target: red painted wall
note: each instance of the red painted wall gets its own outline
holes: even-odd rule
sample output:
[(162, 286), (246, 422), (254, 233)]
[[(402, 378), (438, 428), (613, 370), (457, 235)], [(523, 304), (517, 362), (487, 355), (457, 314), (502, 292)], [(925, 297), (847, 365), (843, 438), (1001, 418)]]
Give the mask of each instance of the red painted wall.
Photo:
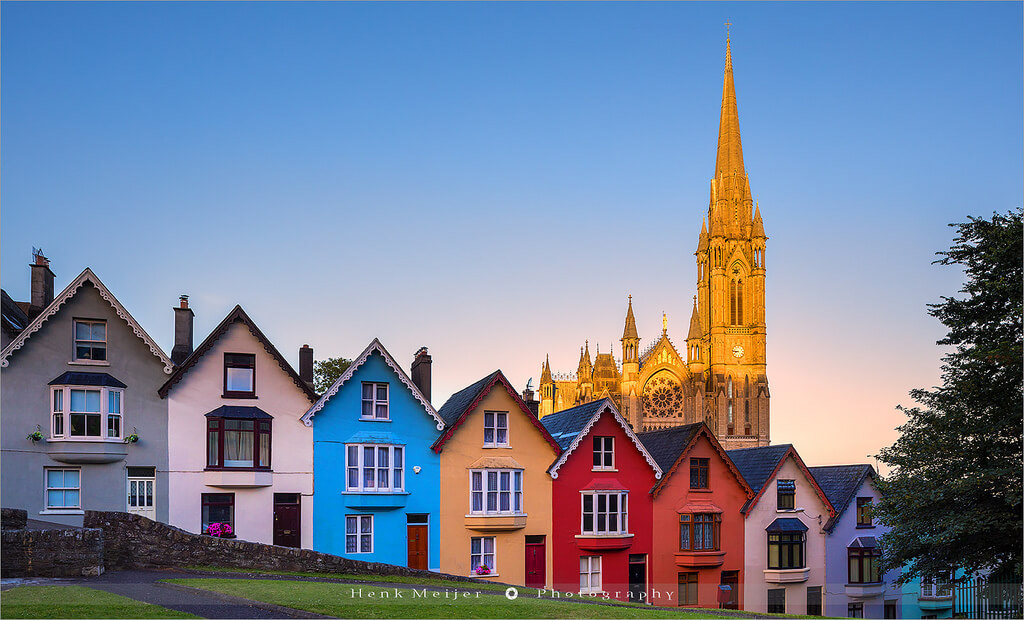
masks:
[[(739, 571), (739, 583), (738, 602), (742, 610), (744, 574), (744, 518), (740, 511), (748, 496), (747, 492), (707, 437), (700, 434), (690, 450), (683, 454), (679, 465), (662, 485), (653, 501), (653, 530), (657, 532), (658, 544), (652, 557), (653, 569), (651, 587), (663, 593), (672, 592), (671, 598), (651, 596), (655, 605), (674, 606), (679, 605), (678, 578), (679, 572), (698, 572), (698, 606), (703, 607), (719, 608), (718, 591), (722, 571)], [(677, 566), (676, 555), (679, 551), (679, 512), (691, 512), (687, 505), (713, 504), (723, 510), (720, 534), (720, 550), (725, 552), (722, 565), (702, 568)], [(690, 490), (689, 458), (709, 458), (709, 491)]]
[[(612, 597), (624, 600), (628, 598), (628, 563), (630, 554), (647, 554), (647, 579), (650, 584), (652, 543), (650, 490), (656, 482), (654, 471), (607, 408), (576, 449), (558, 471), (553, 483), (553, 507), (552, 541), (554, 586), (557, 590), (578, 592), (580, 556), (602, 555), (602, 589)], [(600, 485), (601, 491), (616, 488), (628, 491), (628, 532), (633, 534), (627, 549), (595, 551), (581, 549), (576, 536), (581, 534), (582, 501), (580, 490)], [(616, 471), (593, 471), (593, 436), (614, 436), (615, 464)]]

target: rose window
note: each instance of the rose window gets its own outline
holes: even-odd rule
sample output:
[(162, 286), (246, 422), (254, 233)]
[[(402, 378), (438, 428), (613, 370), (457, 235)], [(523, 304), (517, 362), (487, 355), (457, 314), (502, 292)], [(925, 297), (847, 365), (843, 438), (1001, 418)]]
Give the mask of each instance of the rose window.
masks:
[(643, 396), (644, 407), (646, 415), (654, 417), (677, 417), (683, 408), (683, 393), (680, 383), (669, 375), (663, 374), (651, 379), (646, 385)]

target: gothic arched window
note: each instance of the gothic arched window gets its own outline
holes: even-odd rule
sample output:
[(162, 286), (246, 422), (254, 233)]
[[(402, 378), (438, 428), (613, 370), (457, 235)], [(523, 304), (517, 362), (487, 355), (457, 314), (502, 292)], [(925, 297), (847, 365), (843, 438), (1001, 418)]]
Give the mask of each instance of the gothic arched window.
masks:
[(736, 278), (730, 281), (730, 303), (731, 313), (730, 311), (731, 324), (735, 325), (739, 325), (743, 324), (743, 283), (740, 278)]
[(732, 377), (727, 378), (727, 395), (728, 397), (727, 414), (728, 435), (733, 435), (734, 421), (733, 388)]

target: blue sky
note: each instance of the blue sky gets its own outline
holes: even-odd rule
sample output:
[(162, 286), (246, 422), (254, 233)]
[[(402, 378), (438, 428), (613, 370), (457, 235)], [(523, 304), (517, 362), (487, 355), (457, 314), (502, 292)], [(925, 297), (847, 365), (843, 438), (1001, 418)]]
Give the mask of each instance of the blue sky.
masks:
[(499, 366), (519, 386), (537, 375), (546, 352), (557, 370), (574, 370), (582, 341), (618, 348), (627, 295), (632, 293), (643, 345), (658, 335), (662, 310), (677, 342), (685, 337), (695, 277), (693, 255), (713, 171), (724, 54), (724, 21), (730, 20), (745, 162), (768, 232), (768, 354), (774, 442), (793, 442), (810, 463), (855, 462), (893, 440), (907, 390), (938, 383), (941, 328), (924, 307), (960, 287), (957, 271), (929, 264), (953, 237), (946, 223), (1022, 204), (1022, 12), (1021, 3), (421, 3), (7, 3), (2, 4), (0, 137), (3, 202), (0, 218), (0, 282), (15, 299), (27, 298), (30, 248), (41, 246), (52, 260), (59, 289), (89, 265), (168, 351), (172, 345), (172, 306), (181, 292), (191, 294), (199, 340), (238, 302), (290, 358), (307, 341), (319, 356), (356, 355), (376, 335), (404, 363), (424, 344), (433, 352), (435, 403)]

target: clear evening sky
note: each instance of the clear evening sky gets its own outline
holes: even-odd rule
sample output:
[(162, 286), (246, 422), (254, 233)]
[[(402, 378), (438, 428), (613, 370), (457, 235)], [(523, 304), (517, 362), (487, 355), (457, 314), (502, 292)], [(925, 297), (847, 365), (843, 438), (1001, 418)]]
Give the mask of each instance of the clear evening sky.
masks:
[(321, 356), (356, 356), (375, 335), (407, 367), (419, 345), (432, 351), (435, 403), (498, 367), (518, 386), (537, 379), (546, 352), (556, 370), (574, 371), (583, 340), (618, 354), (627, 295), (632, 293), (642, 347), (658, 335), (664, 310), (676, 343), (685, 338), (695, 286), (694, 252), (713, 172), (727, 21), (731, 19), (736, 84), (746, 166), (767, 230), (767, 324), (773, 443), (794, 443), (809, 464), (861, 462), (894, 439), (909, 389), (938, 384), (941, 325), (926, 314), (926, 304), (959, 290), (961, 273), (930, 262), (953, 238), (947, 224), (1022, 204), (1022, 3), (283, 4), (129, 3), (4, 3), (0, 25), (2, 63), (2, 285), (16, 299), (28, 299), (30, 247), (42, 247), (51, 259), (58, 290), (89, 265), (168, 352), (172, 345), (172, 308), (181, 292), (191, 294), (198, 342), (239, 302), (293, 363), (303, 342)]

